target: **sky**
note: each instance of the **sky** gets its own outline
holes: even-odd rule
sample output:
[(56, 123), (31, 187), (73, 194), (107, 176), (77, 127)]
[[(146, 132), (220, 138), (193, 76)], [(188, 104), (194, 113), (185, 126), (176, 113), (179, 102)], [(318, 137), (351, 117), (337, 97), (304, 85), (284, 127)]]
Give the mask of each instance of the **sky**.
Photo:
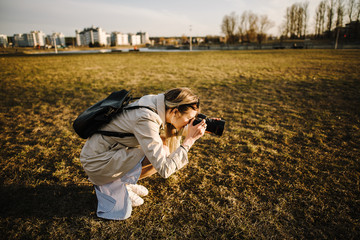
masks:
[[(165, 0), (66, 0), (59, 1), (51, 0), (0, 0), (0, 34), (11, 36), (17, 33), (28, 33), (34, 30), (40, 30), (47, 34), (51, 34), (58, 31), (69, 37), (75, 37), (75, 30), (82, 30), (91, 26), (100, 27), (107, 32), (117, 31), (125, 33), (148, 32), (150, 37), (163, 36), (167, 37), (174, 36), (190, 35), (194, 36), (221, 35), (221, 23), (224, 16), (234, 12), (239, 15), (246, 11), (251, 11), (258, 15), (266, 15), (276, 24), (267, 33), (279, 36), (279, 27), (284, 21), (286, 9), (294, 3), (305, 2), (305, 0), (183, 0), (179, 1)], [(321, 0), (309, 0), (309, 26), (314, 22), (315, 10)]]

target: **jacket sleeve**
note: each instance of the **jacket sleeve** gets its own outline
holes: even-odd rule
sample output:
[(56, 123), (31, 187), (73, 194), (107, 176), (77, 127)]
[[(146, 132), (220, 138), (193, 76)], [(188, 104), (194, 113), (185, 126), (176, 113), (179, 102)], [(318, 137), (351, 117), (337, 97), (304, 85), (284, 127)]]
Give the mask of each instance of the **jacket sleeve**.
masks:
[(172, 153), (167, 157), (164, 149), (163, 148), (163, 143), (159, 134), (160, 125), (150, 114), (148, 115), (139, 117), (135, 124), (134, 129), (134, 134), (138, 141), (147, 158), (157, 171), (162, 177), (167, 178), (176, 171), (184, 167), (188, 163), (188, 159), (187, 152), (184, 148), (180, 147), (178, 148)]

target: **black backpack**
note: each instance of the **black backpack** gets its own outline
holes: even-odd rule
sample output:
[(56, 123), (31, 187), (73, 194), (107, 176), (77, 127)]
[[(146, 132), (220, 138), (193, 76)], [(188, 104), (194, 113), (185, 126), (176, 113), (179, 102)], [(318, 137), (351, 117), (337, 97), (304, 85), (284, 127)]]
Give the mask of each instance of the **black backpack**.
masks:
[(108, 97), (98, 102), (90, 107), (78, 116), (74, 122), (73, 127), (76, 133), (82, 138), (86, 139), (95, 133), (99, 133), (107, 136), (124, 137), (131, 136), (135, 136), (130, 133), (125, 133), (105, 131), (99, 131), (100, 128), (107, 124), (112, 120), (115, 115), (120, 114), (124, 110), (136, 109), (141, 108), (145, 108), (149, 109), (154, 112), (156, 111), (150, 107), (144, 106), (140, 106), (126, 107), (131, 101), (139, 98), (134, 98), (130, 95), (130, 91), (123, 90), (111, 93)]

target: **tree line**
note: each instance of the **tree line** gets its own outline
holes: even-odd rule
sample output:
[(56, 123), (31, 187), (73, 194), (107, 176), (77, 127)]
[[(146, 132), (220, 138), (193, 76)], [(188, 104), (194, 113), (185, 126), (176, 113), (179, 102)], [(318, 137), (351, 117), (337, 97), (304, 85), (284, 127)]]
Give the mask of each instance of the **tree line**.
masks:
[(325, 36), (330, 37), (332, 31), (336, 28), (343, 27), (346, 20), (350, 23), (354, 21), (359, 22), (360, 18), (360, 0), (322, 0), (316, 9), (315, 22), (315, 31), (314, 35), (317, 37), (321, 37), (325, 35)]
[[(309, 1), (303, 2), (295, 3), (286, 9), (284, 20), (284, 22), (280, 27), (280, 34), (282, 38), (299, 39), (304, 39), (306, 36), (311, 35), (317, 37), (332, 37), (331, 33), (335, 28), (344, 26), (345, 21), (351, 22), (355, 21), (359, 22), (360, 18), (360, 0), (324, 0), (320, 2), (315, 11), (315, 16), (313, 29), (314, 33), (309, 33)], [(240, 15), (238, 15), (234, 12), (224, 16), (221, 25), (221, 31), (225, 34), (227, 43), (233, 44), (234, 43), (240, 42), (244, 43), (257, 41), (260, 45), (266, 39), (268, 30), (275, 26), (274, 22), (269, 19), (267, 15), (258, 15), (250, 11), (245, 11)]]
[(235, 43), (240, 41), (243, 42), (251, 42), (258, 41), (260, 45), (266, 37), (266, 33), (270, 28), (274, 26), (274, 22), (269, 19), (267, 15), (258, 15), (250, 11), (244, 11), (240, 17), (234, 12), (228, 15), (225, 15), (222, 22), (221, 27), (222, 32), (225, 34), (227, 43)]

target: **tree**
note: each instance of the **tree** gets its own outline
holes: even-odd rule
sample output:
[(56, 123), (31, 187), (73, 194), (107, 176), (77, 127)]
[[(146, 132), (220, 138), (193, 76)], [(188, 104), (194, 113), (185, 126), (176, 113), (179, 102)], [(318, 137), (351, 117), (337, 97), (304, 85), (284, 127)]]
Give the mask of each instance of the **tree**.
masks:
[(250, 41), (256, 41), (256, 38), (258, 30), (258, 16), (250, 11), (249, 13), (248, 11), (248, 27), (249, 27), (246, 33), (247, 39)]
[(240, 17), (233, 12), (229, 15), (225, 15), (223, 19), (221, 27), (222, 31), (227, 37), (227, 42), (232, 43), (236, 42), (239, 38), (243, 42), (249, 42), (258, 41), (261, 45), (261, 42), (265, 39), (266, 35), (266, 31), (273, 27), (274, 23), (265, 15), (259, 17), (259, 16), (255, 14), (250, 11), (244, 11)]
[(259, 28), (258, 24), (259, 18), (258, 16), (250, 11), (244, 11), (239, 19), (238, 29), (237, 33), (242, 42), (247, 42), (256, 41)]
[(357, 1), (356, 16), (356, 21), (360, 21), (360, 0)]
[(164, 37), (160, 37), (159, 40), (160, 45), (166, 45), (166, 39)]
[(303, 7), (304, 13), (303, 11), (304, 23), (304, 28), (303, 28), (304, 30), (303, 35), (305, 39), (307, 32), (308, 15), (308, 12), (309, 2), (307, 1), (303, 3)]
[(344, 11), (345, 13), (344, 7), (343, 0), (337, 0), (337, 12), (336, 27), (342, 27), (343, 25)]
[(288, 23), (289, 24), (287, 24), (290, 37), (291, 38), (295, 38), (296, 20), (296, 12), (297, 4), (293, 4), (292, 6), (287, 9), (288, 13), (287, 15), (288, 19), (287, 18)]
[(305, 39), (307, 32), (307, 26), (308, 26), (307, 24), (309, 20), (309, 11), (308, 13), (309, 6), (309, 2), (307, 1), (303, 3), (304, 15), (304, 31), (303, 35)]
[(324, 0), (322, 1), (321, 1), (318, 8), (319, 14), (319, 36), (322, 35), (325, 30), (325, 22), (326, 8), (326, 4), (325, 0)]
[(347, 13), (348, 14), (349, 22), (353, 21), (352, 20), (352, 18), (354, 11), (355, 6), (356, 8), (355, 4), (355, 0), (348, 0), (348, 4)]
[(234, 11), (229, 15), (225, 15), (222, 22), (221, 27), (222, 32), (225, 34), (228, 43), (234, 43), (236, 38), (235, 31), (237, 24), (237, 17)]
[(301, 38), (302, 37), (304, 21), (303, 16), (304, 9), (302, 8), (301, 4), (297, 4), (296, 8), (295, 17), (295, 35), (297, 38)]
[(257, 36), (257, 39), (260, 46), (260, 48), (263, 41), (266, 37), (266, 31), (267, 31), (274, 26), (274, 23), (269, 19), (267, 15), (262, 15), (261, 17), (260, 15), (259, 28)]
[(300, 3), (296, 3), (292, 5), (293, 6), (287, 8), (285, 18), (285, 24), (284, 31), (285, 29), (284, 35), (291, 38), (302, 38), (306, 33), (307, 24), (308, 18), (308, 6), (309, 4), (310, 3), (306, 2), (302, 4)]
[(331, 35), (331, 31), (333, 27), (334, 16), (335, 8), (335, 0), (328, 0), (327, 9), (327, 25), (328, 37), (332, 36)]
[(290, 33), (290, 15), (289, 6), (286, 11), (285, 17), (285, 21), (283, 29), (282, 35), (288, 37), (288, 36)]
[(218, 36), (207, 35), (205, 38), (205, 43), (210, 44), (219, 44), (220, 42), (220, 37)]
[(241, 42), (249, 41), (250, 40), (246, 38), (246, 34), (249, 28), (248, 25), (248, 20), (247, 22), (248, 16), (248, 12), (246, 11), (244, 11), (241, 16), (239, 21), (238, 30), (238, 34), (241, 40)]
[(189, 37), (184, 34), (181, 36), (181, 44), (189, 44)]

